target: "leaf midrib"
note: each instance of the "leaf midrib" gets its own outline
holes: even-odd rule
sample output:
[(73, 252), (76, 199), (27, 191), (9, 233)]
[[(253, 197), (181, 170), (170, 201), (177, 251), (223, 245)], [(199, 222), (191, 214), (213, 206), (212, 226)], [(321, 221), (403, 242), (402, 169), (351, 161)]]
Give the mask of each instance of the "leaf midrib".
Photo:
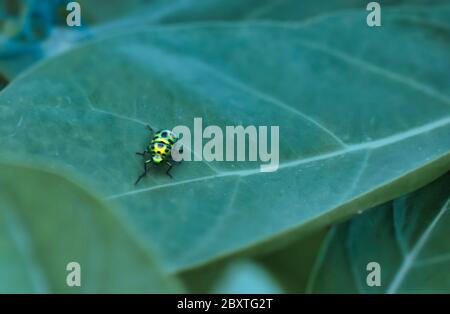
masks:
[[(380, 139), (359, 144), (349, 145), (347, 148), (324, 154), (298, 160), (283, 163), (278, 167), (281, 169), (295, 167), (301, 165), (329, 159), (343, 155), (367, 149), (371, 150), (399, 142), (446, 126), (450, 123), (450, 116), (424, 125)], [(115, 199), (133, 195), (162, 188), (167, 188), (183, 184), (232, 176), (242, 177), (254, 175), (258, 174), (262, 174), (259, 168), (251, 168), (253, 169), (221, 172), (215, 175), (199, 177), (191, 179), (168, 183), (150, 187), (107, 196), (106, 199)]]

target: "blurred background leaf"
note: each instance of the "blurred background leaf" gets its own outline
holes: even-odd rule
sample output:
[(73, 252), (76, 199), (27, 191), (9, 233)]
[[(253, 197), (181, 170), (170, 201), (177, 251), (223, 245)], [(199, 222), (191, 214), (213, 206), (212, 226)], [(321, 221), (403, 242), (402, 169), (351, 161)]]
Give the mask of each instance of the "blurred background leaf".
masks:
[(0, 0), (0, 75), (5, 83), (9, 83), (23, 71), (42, 59), (48, 58), (65, 50), (90, 35), (82, 33), (86, 28), (71, 28), (66, 25), (66, 17), (68, 13), (66, 10), (66, 4), (71, 1), (65, 0), (48, 0), (44, 1), (34, 0)]
[[(113, 1), (103, 0), (95, 1), (81, 0), (82, 6), (89, 12), (99, 17), (88, 19), (93, 22), (113, 21), (108, 26), (112, 26), (116, 23), (120, 25), (136, 25), (145, 23), (162, 24), (212, 22), (228, 21), (233, 22), (240, 22), (262, 20), (294, 22), (307, 21), (324, 18), (331, 14), (346, 11), (366, 11), (366, 7), (369, 2), (358, 0), (330, 0), (318, 4), (316, 0), (220, 0), (181, 0), (169, 1), (163, 0), (145, 1), (133, 0), (125, 2), (118, 0)], [(448, 0), (430, 0), (425, 2), (421, 0), (383, 0), (379, 2), (383, 8), (414, 9), (420, 7), (429, 7), (448, 4)]]
[[(133, 293), (165, 293), (181, 291), (175, 280), (162, 272), (160, 267), (156, 265), (155, 260), (141, 244), (116, 213), (90, 192), (62, 176), (42, 169), (0, 161), (0, 293)], [(81, 266), (81, 287), (67, 287), (66, 282), (66, 265), (70, 262), (78, 262)]]
[[(288, 21), (301, 22), (318, 20), (336, 12), (352, 10), (364, 11), (367, 3), (360, 0), (330, 0), (319, 5), (316, 0), (226, 0), (176, 0), (172, 1), (160, 0), (79, 0), (82, 10), (82, 28), (69, 28), (65, 23), (67, 14), (66, 7), (69, 0), (0, 0), (0, 75), (10, 81), (24, 70), (40, 60), (50, 57), (93, 36), (108, 36), (132, 27), (138, 27), (145, 24), (161, 24), (211, 22), (229, 21), (240, 22), (255, 20)], [(385, 0), (380, 2), (383, 8), (397, 8), (415, 10), (414, 6), (425, 6), (429, 7), (444, 4), (448, 4), (447, 0), (430, 0), (425, 2), (421, 0)]]
[[(450, 293), (450, 244), (448, 240), (450, 236), (450, 172), (436, 181), (415, 192), (371, 209), (346, 223), (334, 227), (328, 234), (323, 244), (309, 283), (308, 292), (319, 293)], [(370, 262), (378, 262), (381, 267), (381, 287), (368, 287), (365, 280), (368, 273), (365, 266)]]

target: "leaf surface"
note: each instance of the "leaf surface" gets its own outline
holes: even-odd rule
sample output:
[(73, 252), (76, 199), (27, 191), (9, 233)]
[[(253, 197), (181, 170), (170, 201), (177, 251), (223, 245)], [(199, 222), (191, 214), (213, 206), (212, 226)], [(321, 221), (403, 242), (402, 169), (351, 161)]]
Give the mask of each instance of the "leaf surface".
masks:
[[(0, 293), (166, 293), (179, 291), (179, 285), (163, 272), (154, 259), (130, 230), (107, 205), (89, 192), (64, 177), (44, 170), (2, 161), (0, 165), (0, 249)], [(80, 266), (81, 287), (69, 287), (66, 283), (66, 278), (74, 269), (65, 270), (70, 262), (77, 262)]]

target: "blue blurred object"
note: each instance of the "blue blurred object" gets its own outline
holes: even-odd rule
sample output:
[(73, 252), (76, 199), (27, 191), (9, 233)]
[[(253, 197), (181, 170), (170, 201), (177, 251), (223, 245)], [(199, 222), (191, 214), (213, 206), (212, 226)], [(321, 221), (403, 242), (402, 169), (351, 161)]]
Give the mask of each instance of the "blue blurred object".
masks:
[(245, 260), (240, 260), (229, 265), (225, 272), (215, 286), (212, 293), (225, 294), (279, 294), (283, 292), (282, 289), (272, 276), (268, 273), (266, 269), (256, 263)]
[(65, 10), (68, 0), (0, 0), (0, 58), (12, 57), (21, 54), (31, 53), (42, 54), (41, 48), (40, 44), (50, 35), (53, 28), (63, 20), (61, 12), (66, 12)]

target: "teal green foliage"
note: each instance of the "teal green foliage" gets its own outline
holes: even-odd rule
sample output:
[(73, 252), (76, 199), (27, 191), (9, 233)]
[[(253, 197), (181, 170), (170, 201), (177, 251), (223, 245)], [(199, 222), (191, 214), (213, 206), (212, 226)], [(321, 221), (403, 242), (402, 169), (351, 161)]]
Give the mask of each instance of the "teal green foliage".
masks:
[[(448, 265), (447, 229), (448, 172), (450, 168), (450, 30), (450, 6), (447, 0), (419, 1), (382, 0), (382, 28), (369, 28), (366, 23), (366, 4), (355, 0), (328, 1), (319, 4), (313, 0), (208, 0), (163, 1), (81, 0), (82, 28), (66, 26), (66, 1), (0, 1), (0, 216), (0, 277), (7, 277), (0, 286), (2, 292), (351, 292), (369, 293), (402, 292), (448, 292), (449, 279), (441, 273)], [(279, 170), (262, 174), (259, 162), (184, 162), (172, 179), (165, 175), (166, 167), (154, 167), (136, 188), (133, 184), (142, 171), (142, 158), (134, 153), (143, 151), (151, 139), (145, 125), (160, 129), (183, 125), (192, 127), (194, 117), (202, 117), (205, 125), (280, 126)], [(85, 264), (87, 285), (77, 291), (64, 286), (65, 263), (74, 256)], [(384, 285), (370, 289), (365, 283), (367, 261), (381, 262)]]

